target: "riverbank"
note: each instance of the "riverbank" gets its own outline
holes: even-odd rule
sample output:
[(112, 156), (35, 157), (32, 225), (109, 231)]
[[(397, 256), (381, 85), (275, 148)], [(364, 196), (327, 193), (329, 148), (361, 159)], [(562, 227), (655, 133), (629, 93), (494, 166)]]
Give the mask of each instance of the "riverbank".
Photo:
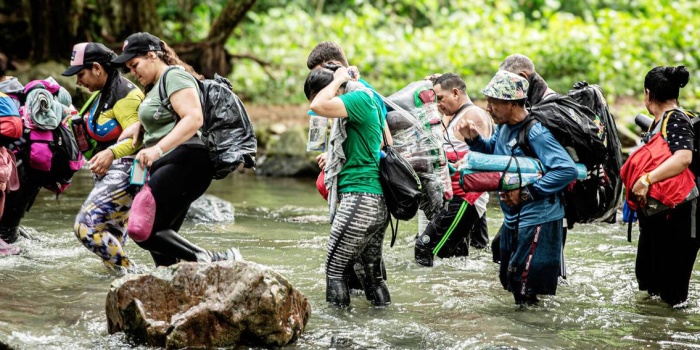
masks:
[[(267, 126), (275, 124), (284, 124), (288, 126), (306, 126), (308, 123), (307, 113), (308, 109), (308, 105), (304, 104), (300, 105), (264, 105), (260, 104), (246, 103), (246, 107), (255, 126)], [(631, 97), (623, 97), (611, 102), (611, 110), (618, 123), (618, 128), (625, 124), (634, 123), (634, 116), (644, 110), (644, 101)], [(475, 100), (474, 103), (484, 109), (486, 105), (486, 100)]]
[[(304, 129), (308, 127), (308, 105), (304, 104), (300, 105), (265, 105), (250, 103), (246, 103), (246, 107), (259, 137), (263, 147), (269, 135), (279, 135), (292, 128), (300, 128)], [(619, 135), (622, 142), (623, 152), (627, 154), (637, 146), (639, 141), (639, 135), (641, 131), (634, 123), (634, 117), (640, 113), (646, 113), (643, 101), (632, 97), (623, 97), (610, 102), (610, 108), (616, 120)], [(484, 109), (486, 105), (486, 100), (475, 100), (474, 103)]]

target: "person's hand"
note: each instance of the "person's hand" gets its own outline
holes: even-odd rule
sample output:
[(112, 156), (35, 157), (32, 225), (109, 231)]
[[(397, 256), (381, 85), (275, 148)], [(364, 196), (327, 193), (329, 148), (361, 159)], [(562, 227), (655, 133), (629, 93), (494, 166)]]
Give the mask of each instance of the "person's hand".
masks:
[(466, 118), (462, 118), (458, 124), (453, 127), (454, 132), (461, 134), (465, 138), (465, 142), (471, 140), (475, 139), (479, 134), (476, 124), (473, 121)]
[(327, 153), (326, 152), (319, 154), (316, 158), (316, 160), (322, 172), (325, 168), (326, 164)]
[(105, 175), (108, 170), (112, 164), (114, 157), (113, 153), (110, 149), (106, 149), (94, 155), (88, 162), (90, 166), (89, 168), (91, 172), (95, 173), (96, 175), (101, 176)]
[[(351, 75), (350, 76), (350, 72), (349, 68), (344, 67), (340, 66), (334, 73), (334, 79), (337, 80), (341, 81), (341, 83), (343, 83), (349, 81), (353, 79)], [(356, 73), (359, 75), (359, 72)]]
[(160, 158), (160, 153), (158, 149), (154, 146), (143, 149), (134, 157), (138, 160), (139, 164), (142, 168), (149, 167), (157, 160)]
[(423, 80), (431, 80), (439, 78), (442, 74), (440, 73), (435, 73), (424, 77)]
[(142, 130), (142, 126), (140, 122), (135, 122), (124, 129), (118, 138), (118, 142), (128, 138), (132, 138), (132, 147), (137, 147), (140, 142), (139, 138)]
[(635, 183), (632, 188), (632, 192), (634, 196), (633, 200), (639, 203), (643, 206), (645, 206), (647, 200), (647, 196), (649, 189), (649, 187), (644, 185), (641, 181), (641, 176)]
[(349, 68), (348, 66), (348, 73), (354, 81), (359, 81), (360, 77), (360, 73), (358, 67), (354, 66), (350, 66)]
[(500, 192), (499, 197), (500, 195), (500, 200), (509, 207), (515, 207), (521, 204), (520, 189), (515, 189), (513, 190)]

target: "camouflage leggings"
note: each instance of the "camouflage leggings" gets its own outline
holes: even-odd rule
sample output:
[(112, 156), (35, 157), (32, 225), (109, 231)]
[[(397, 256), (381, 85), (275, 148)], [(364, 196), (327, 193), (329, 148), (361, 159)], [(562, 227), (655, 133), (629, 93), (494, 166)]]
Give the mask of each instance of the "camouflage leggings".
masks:
[(126, 241), (127, 237), (126, 233), (128, 214), (135, 195), (136, 187), (129, 184), (129, 172), (133, 161), (132, 157), (116, 159), (106, 174), (102, 177), (95, 177), (95, 186), (85, 201), (75, 220), (74, 231), (76, 236), (84, 246), (102, 258), (105, 265), (109, 267), (121, 266), (127, 268), (132, 265), (122, 248)]

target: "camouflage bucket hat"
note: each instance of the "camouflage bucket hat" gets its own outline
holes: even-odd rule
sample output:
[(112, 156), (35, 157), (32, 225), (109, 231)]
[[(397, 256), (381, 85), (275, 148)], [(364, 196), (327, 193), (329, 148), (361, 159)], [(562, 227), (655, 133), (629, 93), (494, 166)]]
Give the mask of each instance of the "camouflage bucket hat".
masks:
[(527, 98), (527, 93), (529, 85), (528, 81), (524, 78), (516, 74), (503, 70), (499, 70), (486, 87), (481, 92), (486, 96), (501, 100), (519, 100)]

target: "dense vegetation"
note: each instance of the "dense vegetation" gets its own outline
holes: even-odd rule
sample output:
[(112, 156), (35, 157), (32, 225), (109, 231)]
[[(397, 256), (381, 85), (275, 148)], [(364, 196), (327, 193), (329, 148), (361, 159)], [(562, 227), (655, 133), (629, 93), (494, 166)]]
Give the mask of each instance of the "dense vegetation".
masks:
[[(388, 94), (410, 82), (435, 72), (453, 71), (465, 77), (470, 95), (479, 98), (479, 91), (493, 74), (504, 57), (517, 52), (531, 56), (540, 72), (556, 90), (565, 91), (576, 81), (583, 79), (601, 84), (609, 96), (641, 96), (644, 74), (656, 65), (686, 65), (692, 72), (691, 82), (682, 97), (691, 105), (700, 95), (700, 30), (696, 25), (700, 9), (695, 0), (633, 0), (625, 2), (598, 0), (563, 1), (549, 0), (471, 0), (466, 2), (389, 0), (377, 1), (265, 1), (258, 2), (228, 41), (230, 52), (252, 55), (260, 60), (236, 59), (232, 76), (239, 91), (249, 99), (264, 103), (292, 103), (305, 102), (301, 86), (308, 72), (305, 64), (307, 55), (316, 43), (327, 40), (338, 42), (343, 46), (351, 63), (359, 66), (363, 75), (378, 91)], [(178, 19), (164, 21), (166, 32), (175, 39), (205, 33), (211, 18), (221, 6), (219, 1), (204, 1), (193, 12), (194, 19), (186, 29)], [(159, 12), (167, 16), (165, 6)]]

